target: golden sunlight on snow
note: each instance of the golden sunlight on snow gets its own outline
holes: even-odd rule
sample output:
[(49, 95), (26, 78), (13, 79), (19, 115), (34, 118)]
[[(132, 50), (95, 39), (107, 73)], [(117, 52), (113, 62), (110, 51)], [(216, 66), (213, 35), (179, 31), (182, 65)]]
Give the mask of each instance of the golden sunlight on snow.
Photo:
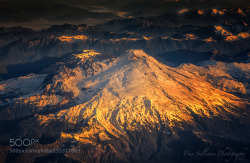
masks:
[(6, 83), (2, 84), (0, 84), (0, 91), (4, 91), (5, 89)]
[(222, 15), (224, 14), (224, 11), (222, 10), (212, 9), (212, 15), (219, 15), (217, 14)]
[(203, 41), (208, 42), (216, 42), (216, 40), (215, 40), (211, 37), (208, 38), (203, 40)]
[(142, 36), (141, 38), (124, 38), (114, 39), (110, 39), (110, 41), (118, 42), (121, 41), (133, 41), (146, 40), (150, 40), (153, 38), (151, 37)]
[(243, 9), (238, 8), (238, 13), (244, 16), (246, 16), (246, 14), (241, 10)]
[(205, 13), (204, 10), (198, 10), (198, 13), (199, 15), (203, 15)]
[[(178, 127), (182, 128), (184, 124), (194, 124), (194, 120), (191, 112), (200, 117), (205, 117), (210, 119), (216, 116), (227, 119), (226, 112), (240, 116), (237, 112), (238, 108), (245, 108), (245, 104), (237, 97), (233, 95), (217, 89), (200, 77), (182, 69), (172, 68), (162, 64), (152, 57), (148, 55), (141, 50), (131, 50), (114, 60), (111, 65), (99, 71), (93, 76), (85, 76), (80, 67), (76, 67), (75, 74), (67, 78), (61, 80), (63, 88), (73, 92), (75, 97), (79, 99), (80, 103), (66, 110), (59, 111), (58, 113), (47, 115), (41, 115), (40, 124), (49, 123), (44, 121), (48, 119), (52, 121), (63, 119), (70, 124), (74, 125), (80, 123), (87, 124), (88, 127), (83, 127), (79, 133), (75, 133), (71, 135), (64, 134), (60, 135), (62, 139), (72, 136), (77, 140), (84, 143), (96, 143), (94, 139), (97, 135), (99, 139), (106, 140), (110, 139), (109, 134), (118, 137), (122, 137), (127, 138), (125, 130), (136, 131), (146, 129), (150, 131), (156, 127), (160, 128), (160, 125), (165, 125), (171, 128)], [(90, 92), (83, 92), (81, 88), (83, 84)]]
[(224, 27), (218, 26), (214, 26), (215, 28), (215, 32), (220, 34), (225, 37), (225, 41), (230, 41), (228, 42), (232, 41), (236, 41), (242, 39), (246, 39), (250, 37), (250, 34), (246, 32), (242, 32), (237, 35), (235, 35), (228, 31), (223, 28)]
[(232, 33), (224, 29), (223, 27), (219, 26), (214, 26), (215, 30), (216, 33), (220, 33), (221, 35), (226, 36), (232, 35)]
[(84, 59), (85, 58), (93, 57), (97, 55), (102, 55), (100, 53), (96, 52), (93, 50), (83, 50), (83, 53), (77, 54), (72, 54), (78, 58)]
[(59, 40), (63, 42), (73, 42), (77, 40), (84, 40), (88, 39), (88, 36), (82, 35), (77, 35), (75, 36), (64, 36), (58, 37)]
[(186, 40), (197, 40), (199, 38), (194, 34), (186, 34)]
[(180, 15), (185, 13), (189, 11), (188, 9), (183, 9), (179, 11), (178, 14), (180, 14)]
[[(121, 139), (125, 141), (129, 141), (129, 132), (144, 132), (153, 133), (162, 129), (165, 134), (175, 134), (177, 128), (181, 130), (188, 126), (196, 128), (196, 120), (200, 118), (213, 121), (214, 117), (226, 120), (230, 119), (230, 116), (245, 117), (240, 112), (246, 108), (246, 102), (242, 99), (232, 94), (228, 90), (233, 87), (244, 94), (247, 91), (242, 83), (237, 83), (227, 72), (228, 65), (224, 63), (220, 63), (209, 65), (207, 72), (205, 68), (190, 64), (186, 64), (177, 68), (170, 67), (160, 62), (151, 56), (146, 54), (143, 50), (129, 50), (117, 58), (100, 60), (94, 56), (101, 55), (93, 50), (85, 50), (80, 54), (74, 54), (65, 59), (65, 63), (59, 69), (51, 78), (49, 82), (44, 83), (43, 90), (30, 96), (22, 96), (17, 102), (5, 109), (1, 110), (0, 114), (2, 119), (6, 119), (5, 114), (10, 119), (16, 118), (15, 109), (24, 108), (21, 114), (25, 114), (30, 109), (34, 109), (35, 119), (39, 128), (44, 132), (60, 132), (60, 137), (58, 141), (65, 142), (69, 141), (74, 141), (81, 144), (97, 145), (101, 142)], [(249, 65), (241, 64), (234, 64), (235, 67), (249, 71)], [(215, 79), (224, 77), (227, 79), (212, 82), (205, 76), (211, 76)], [(48, 109), (54, 111), (47, 114), (36, 114), (40, 111), (45, 111)], [(27, 122), (22, 126), (34, 128), (33, 124)], [(73, 132), (67, 132), (72, 129), (76, 130)], [(39, 79), (35, 75), (33, 79)]]
[(226, 36), (225, 40), (228, 41), (236, 41), (242, 39), (246, 39), (250, 37), (250, 34), (246, 32), (243, 32), (237, 35), (232, 35)]

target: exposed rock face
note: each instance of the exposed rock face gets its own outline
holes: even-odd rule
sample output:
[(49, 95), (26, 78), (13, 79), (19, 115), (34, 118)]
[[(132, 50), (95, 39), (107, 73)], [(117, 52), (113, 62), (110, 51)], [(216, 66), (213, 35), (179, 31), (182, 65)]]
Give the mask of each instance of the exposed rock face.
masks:
[[(85, 51), (81, 54), (73, 55), (67, 58), (61, 63), (61, 67), (54, 73), (48, 76), (40, 88), (40, 92), (20, 97), (0, 110), (1, 120), (16, 120), (22, 118), (18, 124), (19, 128), (15, 134), (19, 137), (43, 138), (47, 136), (57, 139), (53, 142), (46, 142), (42, 144), (37, 144), (27, 148), (50, 149), (54, 146), (62, 148), (81, 149), (80, 153), (70, 153), (64, 156), (73, 160), (95, 162), (114, 162), (119, 161), (123, 162), (140, 161), (154, 162), (171, 161), (177, 160), (181, 161), (182, 157), (176, 159), (178, 151), (175, 147), (181, 139), (191, 145), (193, 141), (200, 143), (194, 147), (203, 147), (210, 143), (216, 146), (218, 138), (249, 143), (249, 124), (249, 101), (231, 94), (232, 87), (212, 86), (218, 84), (211, 76), (220, 77), (220, 73), (216, 74), (216, 67), (204, 68), (192, 65), (183, 65), (182, 67), (174, 68), (165, 65), (148, 55), (142, 50), (129, 50), (118, 58), (102, 60), (98, 59), (99, 53), (92, 51)], [(224, 65), (227, 69), (222, 67), (220, 71), (224, 72), (226, 77), (234, 71), (231, 65)], [(32, 161), (44, 158), (45, 154), (35, 154), (28, 157)], [(1, 141), (7, 141), (12, 133), (8, 133), (1, 137)], [(241, 72), (248, 73), (247, 66), (242, 66)], [(26, 155), (19, 155), (16, 159), (24, 159)], [(234, 67), (241, 67), (237, 63)], [(190, 145), (183, 146), (183, 150)], [(30, 114), (35, 116), (27, 118)], [(237, 131), (245, 130), (243, 133)], [(245, 89), (244, 84), (241, 89)]]

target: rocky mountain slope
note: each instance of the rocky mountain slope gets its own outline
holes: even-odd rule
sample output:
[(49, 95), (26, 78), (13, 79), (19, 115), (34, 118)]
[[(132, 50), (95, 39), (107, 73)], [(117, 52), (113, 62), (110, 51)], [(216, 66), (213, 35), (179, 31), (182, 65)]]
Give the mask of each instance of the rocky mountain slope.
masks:
[[(223, 146), (223, 142), (230, 142), (230, 145), (242, 148), (248, 146), (250, 133), (248, 129), (250, 125), (249, 114), (249, 63), (244, 65), (235, 63), (227, 64), (218, 62), (204, 63), (201, 67), (189, 64), (174, 68), (167, 66), (141, 50), (129, 50), (117, 58), (103, 59), (101, 54), (92, 50), (86, 50), (79, 54), (67, 55), (57, 65), (58, 69), (48, 75), (36, 75), (25, 77), (34, 80), (34, 85), (28, 90), (22, 91), (22, 78), (1, 82), (1, 95), (5, 94), (9, 90), (19, 89), (22, 93), (1, 103), (0, 118), (0, 131), (4, 133), (0, 139), (2, 144), (6, 144), (10, 137), (14, 136), (18, 138), (38, 138), (43, 143), (31, 145), (25, 149), (51, 149), (55, 148), (80, 149), (80, 153), (71, 153), (56, 155), (56, 161), (64, 160), (94, 162), (160, 162), (164, 161), (175, 162), (180, 162), (184, 160), (183, 151), (188, 150), (199, 150), (205, 147), (211, 147), (215, 149)], [(18, 154), (14, 157), (9, 154), (5, 157), (7, 161), (13, 161), (22, 160), (38, 162), (55, 155), (40, 153), (31, 155), (25, 154)], [(7, 122), (11, 126), (16, 126), (16, 131), (8, 130), (4, 127)], [(189, 160), (200, 162), (203, 157)], [(243, 159), (249, 162), (249, 157)]]

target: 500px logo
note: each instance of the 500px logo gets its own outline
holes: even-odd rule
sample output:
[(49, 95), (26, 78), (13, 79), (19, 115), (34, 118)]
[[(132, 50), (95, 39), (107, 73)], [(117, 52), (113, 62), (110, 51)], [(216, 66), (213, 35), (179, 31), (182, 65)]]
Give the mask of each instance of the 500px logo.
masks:
[(39, 139), (10, 139), (10, 146), (13, 146), (11, 147), (15, 146), (19, 147), (22, 146), (26, 146), (26, 147), (36, 143), (39, 143)]

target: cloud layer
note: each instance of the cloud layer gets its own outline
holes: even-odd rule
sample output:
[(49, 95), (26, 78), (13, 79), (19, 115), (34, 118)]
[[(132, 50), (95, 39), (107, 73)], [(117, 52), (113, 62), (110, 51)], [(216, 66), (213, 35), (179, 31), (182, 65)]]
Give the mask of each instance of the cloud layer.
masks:
[(31, 26), (39, 26), (37, 27), (48, 26), (53, 24), (72, 23), (80, 24), (83, 23), (92, 25), (108, 21), (113, 19), (122, 18), (127, 18), (145, 16), (154, 16), (163, 14), (169, 12), (175, 12), (182, 9), (186, 8), (191, 9), (199, 9), (222, 8), (235, 7), (250, 6), (250, 1), (248, 0), (176, 0), (106, 0), (35, 0), (0, 0), (0, 26), (11, 26), (17, 24), (28, 24)]

